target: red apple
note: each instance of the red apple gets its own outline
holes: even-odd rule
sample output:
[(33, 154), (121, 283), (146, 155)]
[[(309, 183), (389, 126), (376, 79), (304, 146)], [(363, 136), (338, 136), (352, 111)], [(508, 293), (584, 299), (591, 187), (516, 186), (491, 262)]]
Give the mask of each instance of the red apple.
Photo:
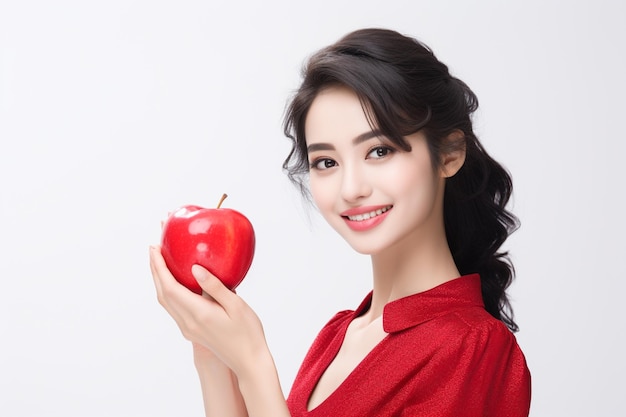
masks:
[(182, 206), (169, 215), (163, 226), (162, 234), (161, 251), (167, 266), (174, 277), (182, 284), (195, 293), (201, 294), (202, 290), (191, 272), (192, 265), (198, 264), (206, 268), (232, 290), (240, 284), (251, 266), (255, 248), (255, 234), (251, 223), (244, 215), (237, 211), (220, 207), (227, 194), (223, 194), (217, 208), (205, 208), (193, 205)]

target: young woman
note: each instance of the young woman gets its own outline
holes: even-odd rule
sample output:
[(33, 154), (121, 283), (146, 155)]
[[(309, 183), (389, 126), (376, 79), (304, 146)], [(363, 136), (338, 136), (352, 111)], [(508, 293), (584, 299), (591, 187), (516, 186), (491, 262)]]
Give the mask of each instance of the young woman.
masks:
[(513, 268), (499, 248), (518, 223), (506, 207), (513, 188), (509, 174), (485, 152), (474, 133), (470, 116), (478, 106), (476, 96), (463, 82), (453, 76), (425, 45), (391, 30), (367, 29), (353, 32), (311, 57), (303, 72), (303, 81), (286, 112), (285, 131), (294, 144), (284, 166), (290, 178), (312, 197), (323, 217), (356, 251), (372, 256), (373, 289), (356, 310), (340, 312), (323, 328), (305, 358), (286, 401), (283, 397), (273, 360), (266, 343), (260, 321), (243, 300), (202, 267), (194, 265), (193, 272), (206, 295), (202, 298), (178, 284), (167, 270), (158, 247), (151, 247), (151, 266), (159, 301), (177, 322), (185, 337), (193, 342), (195, 362), (200, 377), (207, 416), (528, 416), (530, 401), (530, 373), (512, 332), (517, 330), (505, 291), (513, 278)]

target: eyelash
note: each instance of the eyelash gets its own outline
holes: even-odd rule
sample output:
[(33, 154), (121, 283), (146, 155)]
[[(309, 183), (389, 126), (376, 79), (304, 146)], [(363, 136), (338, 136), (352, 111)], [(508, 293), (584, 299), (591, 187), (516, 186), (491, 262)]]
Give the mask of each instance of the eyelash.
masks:
[[(368, 150), (366, 154), (366, 159), (383, 159), (396, 151), (394, 149), (388, 146), (380, 145), (376, 145)], [(337, 165), (336, 161), (330, 158), (325, 157), (321, 157), (314, 160), (310, 163), (310, 169), (320, 170), (324, 170), (329, 169)], [(386, 152), (382, 155), (378, 155), (377, 157), (371, 158), (368, 156), (376, 151), (379, 152)], [(323, 162), (328, 163), (329, 161), (333, 165), (322, 168), (318, 166)]]
[(321, 170), (325, 170), (333, 167), (329, 167), (321, 168), (318, 166), (321, 162), (328, 161), (333, 163), (334, 165), (332, 166), (336, 166), (336, 162), (333, 160), (329, 158), (323, 157), (313, 160), (310, 164), (310, 169)]
[(393, 153), (395, 150), (392, 148), (388, 146), (382, 145), (377, 145), (373, 147), (367, 152), (368, 157), (372, 152), (377, 151), (382, 151), (387, 152), (383, 155), (377, 157), (373, 159), (382, 159)]

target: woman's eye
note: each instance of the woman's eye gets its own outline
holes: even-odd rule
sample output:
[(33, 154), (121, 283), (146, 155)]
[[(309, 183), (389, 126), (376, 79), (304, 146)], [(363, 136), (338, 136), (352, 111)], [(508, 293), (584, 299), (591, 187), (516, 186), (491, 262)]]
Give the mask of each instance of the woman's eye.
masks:
[(333, 167), (336, 166), (336, 162), (334, 160), (327, 158), (323, 158), (315, 160), (311, 164), (311, 168), (318, 170), (325, 170)]
[(378, 159), (384, 158), (386, 156), (393, 152), (393, 149), (390, 148), (385, 146), (378, 146), (369, 151), (367, 158)]

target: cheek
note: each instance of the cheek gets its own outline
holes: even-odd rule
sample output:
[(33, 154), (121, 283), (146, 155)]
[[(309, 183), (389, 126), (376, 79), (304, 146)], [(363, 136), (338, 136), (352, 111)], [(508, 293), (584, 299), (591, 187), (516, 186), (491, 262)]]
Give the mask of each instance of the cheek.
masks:
[(330, 192), (328, 184), (325, 184), (325, 181), (314, 177), (309, 179), (309, 186), (313, 200), (316, 206), (322, 211), (328, 208), (330, 201)]
[[(402, 164), (384, 175), (379, 175), (378, 180), (385, 184), (385, 188), (390, 194), (399, 198), (405, 198), (427, 204), (429, 200), (434, 200), (437, 193), (438, 183), (438, 179), (432, 170), (430, 161), (414, 160), (407, 160)], [(399, 171), (403, 174), (398, 175)]]

